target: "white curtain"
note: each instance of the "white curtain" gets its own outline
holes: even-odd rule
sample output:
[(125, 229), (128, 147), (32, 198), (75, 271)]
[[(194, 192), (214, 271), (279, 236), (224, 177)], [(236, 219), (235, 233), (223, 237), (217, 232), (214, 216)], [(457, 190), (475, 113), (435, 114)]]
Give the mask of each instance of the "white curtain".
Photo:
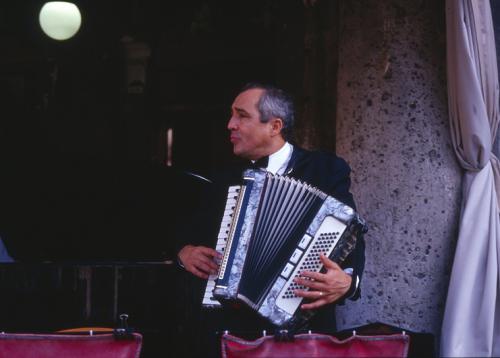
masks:
[(449, 285), (441, 335), (441, 356), (456, 357), (500, 356), (500, 316), (499, 293), (500, 223), (499, 216), (500, 170), (499, 161), (492, 153), (492, 147), (498, 126), (499, 97), (497, 63), (491, 12), (489, 0), (446, 0), (447, 39), (447, 67), (449, 112), (452, 140), (458, 161), (464, 170), (462, 206), (457, 246)]

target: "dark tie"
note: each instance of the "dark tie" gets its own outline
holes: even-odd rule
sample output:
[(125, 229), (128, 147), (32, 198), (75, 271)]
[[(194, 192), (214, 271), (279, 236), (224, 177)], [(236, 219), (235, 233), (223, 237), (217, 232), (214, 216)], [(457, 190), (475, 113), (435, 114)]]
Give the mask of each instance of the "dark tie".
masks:
[(253, 163), (250, 163), (249, 167), (256, 169), (262, 168), (266, 169), (267, 168), (269, 159), (268, 156), (266, 156), (259, 159)]

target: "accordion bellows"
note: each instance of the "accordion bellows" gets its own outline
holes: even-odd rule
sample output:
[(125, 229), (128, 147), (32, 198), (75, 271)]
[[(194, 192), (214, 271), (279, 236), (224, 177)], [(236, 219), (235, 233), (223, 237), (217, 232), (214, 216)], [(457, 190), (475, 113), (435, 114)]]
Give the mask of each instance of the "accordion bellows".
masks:
[(229, 300), (240, 300), (274, 324), (281, 327), (290, 327), (304, 323), (313, 313), (299, 309), (303, 298), (295, 296), (294, 289), (305, 289), (292, 281), (302, 270), (319, 271), (323, 268), (318, 254), (323, 253), (336, 262), (340, 264), (355, 247), (357, 237), (366, 229), (363, 221), (353, 209), (316, 188), (298, 180), (258, 170), (246, 170), (243, 176), (243, 185), (230, 187), (216, 247), (223, 255), (213, 291), (213, 298), (222, 302)]

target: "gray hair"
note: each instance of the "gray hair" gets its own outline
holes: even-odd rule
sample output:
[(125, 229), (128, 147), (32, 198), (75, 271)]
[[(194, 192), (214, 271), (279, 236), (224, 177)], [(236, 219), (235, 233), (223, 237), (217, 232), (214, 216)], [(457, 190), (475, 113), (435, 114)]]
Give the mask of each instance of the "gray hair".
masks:
[(290, 140), (294, 123), (294, 105), (292, 97), (285, 91), (271, 85), (259, 83), (248, 83), (241, 89), (240, 93), (252, 89), (261, 89), (264, 91), (257, 104), (257, 108), (260, 114), (260, 119), (262, 123), (266, 123), (273, 118), (280, 118), (283, 122), (283, 128), (281, 132), (285, 140)]

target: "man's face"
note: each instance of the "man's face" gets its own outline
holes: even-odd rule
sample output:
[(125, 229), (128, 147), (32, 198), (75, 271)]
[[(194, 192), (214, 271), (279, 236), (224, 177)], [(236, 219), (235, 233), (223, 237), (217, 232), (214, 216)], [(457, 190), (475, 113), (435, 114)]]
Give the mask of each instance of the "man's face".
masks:
[(272, 121), (265, 123), (260, 122), (260, 114), (257, 107), (258, 102), (263, 92), (263, 89), (250, 89), (239, 94), (234, 101), (231, 107), (231, 117), (228, 123), (227, 127), (230, 131), (230, 139), (233, 145), (233, 151), (235, 155), (248, 159), (255, 160), (268, 154), (269, 148), (271, 144), (272, 134)]

